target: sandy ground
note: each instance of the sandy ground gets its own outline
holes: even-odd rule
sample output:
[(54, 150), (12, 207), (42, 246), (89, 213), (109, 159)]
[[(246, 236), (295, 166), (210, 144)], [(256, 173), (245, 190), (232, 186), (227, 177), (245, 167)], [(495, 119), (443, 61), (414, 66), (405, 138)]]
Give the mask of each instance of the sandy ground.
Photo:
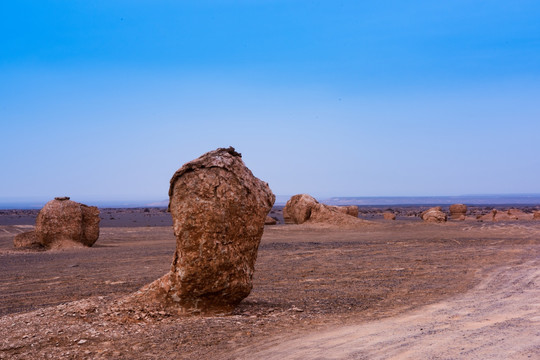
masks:
[(478, 286), (463, 295), (415, 310), (399, 316), (352, 326), (343, 326), (302, 336), (289, 340), (278, 339), (255, 347), (251, 346), (235, 353), (238, 358), (251, 359), (466, 359), (540, 359), (540, 258), (518, 266), (504, 266), (494, 271)]
[(538, 357), (539, 342), (537, 324), (538, 259), (540, 255), (540, 222), (483, 223), (472, 221), (429, 224), (411, 220), (378, 223), (363, 229), (349, 230), (293, 225), (267, 227), (260, 246), (252, 292), (233, 313), (209, 317), (186, 317), (122, 307), (122, 298), (164, 274), (169, 268), (175, 246), (171, 227), (103, 227), (100, 238), (93, 248), (39, 252), (14, 250), (11, 241), (16, 233), (30, 229), (29, 225), (0, 225), (0, 359), (189, 359), (334, 358), (430, 358), (453, 359)]

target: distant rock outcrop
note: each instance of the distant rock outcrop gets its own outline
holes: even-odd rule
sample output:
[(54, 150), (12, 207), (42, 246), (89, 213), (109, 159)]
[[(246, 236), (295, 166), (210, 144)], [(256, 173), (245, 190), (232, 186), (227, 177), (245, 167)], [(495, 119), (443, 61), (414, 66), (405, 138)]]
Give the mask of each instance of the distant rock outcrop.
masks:
[(301, 224), (305, 222), (309, 219), (311, 215), (311, 211), (314, 206), (318, 204), (317, 200), (311, 196), (307, 194), (299, 194), (291, 197), (289, 201), (287, 201), (286, 205), (283, 210), (284, 214), (287, 218), (286, 223)]
[(536, 220), (540, 220), (540, 211), (534, 211), (533, 214), (533, 219)]
[(97, 207), (89, 206), (72, 201), (67, 197), (58, 197), (53, 200), (48, 202), (40, 211), (37, 217), (35, 230), (38, 238), (41, 244), (46, 247), (59, 247), (80, 244), (90, 247), (96, 242), (99, 236), (99, 211)]
[(477, 219), (484, 221), (496, 221), (494, 222), (503, 221), (527, 220), (535, 217), (518, 209), (501, 210), (493, 209), (488, 214), (477, 216)]
[(358, 217), (359, 213), (359, 207), (355, 205), (336, 206), (332, 206), (328, 205), (327, 206), (331, 207), (331, 208), (343, 213), (354, 217)]
[(396, 215), (394, 213), (390, 212), (383, 212), (383, 218), (386, 220), (394, 220), (396, 219)]
[(277, 224), (277, 220), (269, 216), (267, 216), (265, 220), (265, 225), (275, 225)]
[(358, 218), (359, 206), (334, 206), (321, 204), (314, 198), (307, 194), (299, 194), (291, 197), (284, 208), (283, 211), (285, 223), (292, 224), (300, 224), (307, 223), (349, 227), (366, 224), (367, 222)]
[(173, 220), (176, 239), (176, 248), (170, 272), (161, 278), (143, 288), (133, 295), (133, 299), (149, 304), (174, 308), (182, 314), (224, 312), (230, 311), (243, 299), (248, 296), (252, 288), (252, 279), (258, 248), (262, 236), (266, 218), (276, 198), (267, 184), (255, 177), (245, 165), (240, 154), (231, 147), (211, 151), (194, 160), (183, 165), (171, 178), (169, 194), (170, 198), (169, 207)]
[(437, 223), (446, 222), (447, 220), (447, 215), (443, 212), (441, 207), (433, 207), (421, 213), (420, 217), (426, 222), (432, 222)]
[(35, 231), (18, 235), (14, 240), (14, 247), (38, 247), (53, 248), (76, 246), (84, 245), (90, 247), (96, 242), (99, 237), (99, 233), (100, 213), (97, 207), (84, 205), (77, 202), (71, 201), (69, 197), (58, 197), (48, 203), (39, 211), (36, 221)]
[(452, 204), (449, 209), (450, 213), (450, 217), (455, 220), (464, 220), (466, 216), (467, 210), (467, 206), (464, 204)]

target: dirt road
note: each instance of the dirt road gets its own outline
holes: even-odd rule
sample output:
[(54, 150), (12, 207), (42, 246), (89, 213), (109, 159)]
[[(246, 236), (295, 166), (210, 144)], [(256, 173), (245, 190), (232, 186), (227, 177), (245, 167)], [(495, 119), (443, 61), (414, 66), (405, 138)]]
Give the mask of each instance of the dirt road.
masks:
[[(237, 353), (239, 358), (252, 359), (445, 359), (540, 359), (540, 259), (517, 266), (502, 267), (490, 274), (481, 284), (463, 295), (410, 312), (400, 316), (354, 326), (340, 327), (283, 342), (279, 339), (279, 344), (268, 343), (264, 350), (258, 351), (253, 348), (243, 349)], [(258, 344), (256, 348), (261, 349), (262, 344)]]

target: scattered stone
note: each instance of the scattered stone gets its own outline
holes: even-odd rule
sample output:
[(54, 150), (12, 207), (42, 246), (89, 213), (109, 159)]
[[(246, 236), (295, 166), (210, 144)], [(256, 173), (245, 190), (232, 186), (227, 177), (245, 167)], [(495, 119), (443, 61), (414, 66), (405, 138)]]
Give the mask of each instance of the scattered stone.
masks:
[(467, 206), (464, 204), (452, 204), (449, 209), (450, 213), (450, 217), (455, 220), (465, 220), (466, 215), (467, 211)]
[(172, 215), (174, 232), (177, 239), (175, 252), (170, 272), (161, 278), (143, 288), (132, 296), (132, 300), (155, 304), (176, 309), (183, 314), (230, 312), (243, 299), (248, 296), (252, 288), (252, 279), (257, 252), (264, 228), (265, 219), (273, 205), (275, 198), (268, 185), (254, 176), (242, 161), (241, 154), (237, 153), (233, 147), (211, 151), (194, 160), (183, 165), (173, 176), (170, 183), (169, 198), (169, 209)]
[(442, 213), (442, 209), (439, 205), (439, 207), (434, 207), (427, 210), (421, 213), (420, 217), (426, 222), (432, 222), (437, 223), (446, 222), (447, 220), (447, 216), (443, 211)]
[(394, 220), (396, 219), (396, 215), (394, 213), (390, 212), (383, 212), (383, 218), (386, 220)]

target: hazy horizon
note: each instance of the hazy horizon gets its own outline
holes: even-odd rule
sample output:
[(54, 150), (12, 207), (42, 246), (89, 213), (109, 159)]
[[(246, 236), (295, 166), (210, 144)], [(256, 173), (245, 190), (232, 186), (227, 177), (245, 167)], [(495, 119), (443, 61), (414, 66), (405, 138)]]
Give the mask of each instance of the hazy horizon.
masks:
[[(364, 205), (368, 206), (375, 205), (433, 205), (449, 205), (454, 203), (461, 202), (471, 205), (540, 205), (540, 193), (538, 194), (478, 194), (474, 195), (440, 196), (356, 196), (334, 197), (315, 197), (320, 201), (327, 204), (340, 205)], [(157, 200), (155, 199), (95, 199), (71, 198), (71, 200), (103, 208), (109, 207), (114, 208), (159, 207), (166, 207), (168, 204), (168, 199)], [(40, 209), (44, 204), (53, 199), (37, 198), (33, 199), (23, 198), (14, 199), (0, 198), (0, 210), (21, 209)], [(292, 195), (281, 195), (277, 194), (276, 199), (275, 206), (281, 206), (285, 204)]]
[(276, 194), (308, 193), (322, 199), (334, 196), (431, 196), (487, 193), (540, 193), (540, 158), (537, 154), (540, 135), (540, 4), (533, 1), (455, 1), (449, 2), (272, 1), (174, 2), (170, 1), (102, 2), (58, 1), (54, 3), (24, 0), (0, 4), (0, 28), (5, 35), (0, 40), (0, 198), (48, 198), (69, 194), (73, 199), (164, 199), (172, 174), (183, 164), (217, 147), (235, 146), (254, 175), (267, 182)]

